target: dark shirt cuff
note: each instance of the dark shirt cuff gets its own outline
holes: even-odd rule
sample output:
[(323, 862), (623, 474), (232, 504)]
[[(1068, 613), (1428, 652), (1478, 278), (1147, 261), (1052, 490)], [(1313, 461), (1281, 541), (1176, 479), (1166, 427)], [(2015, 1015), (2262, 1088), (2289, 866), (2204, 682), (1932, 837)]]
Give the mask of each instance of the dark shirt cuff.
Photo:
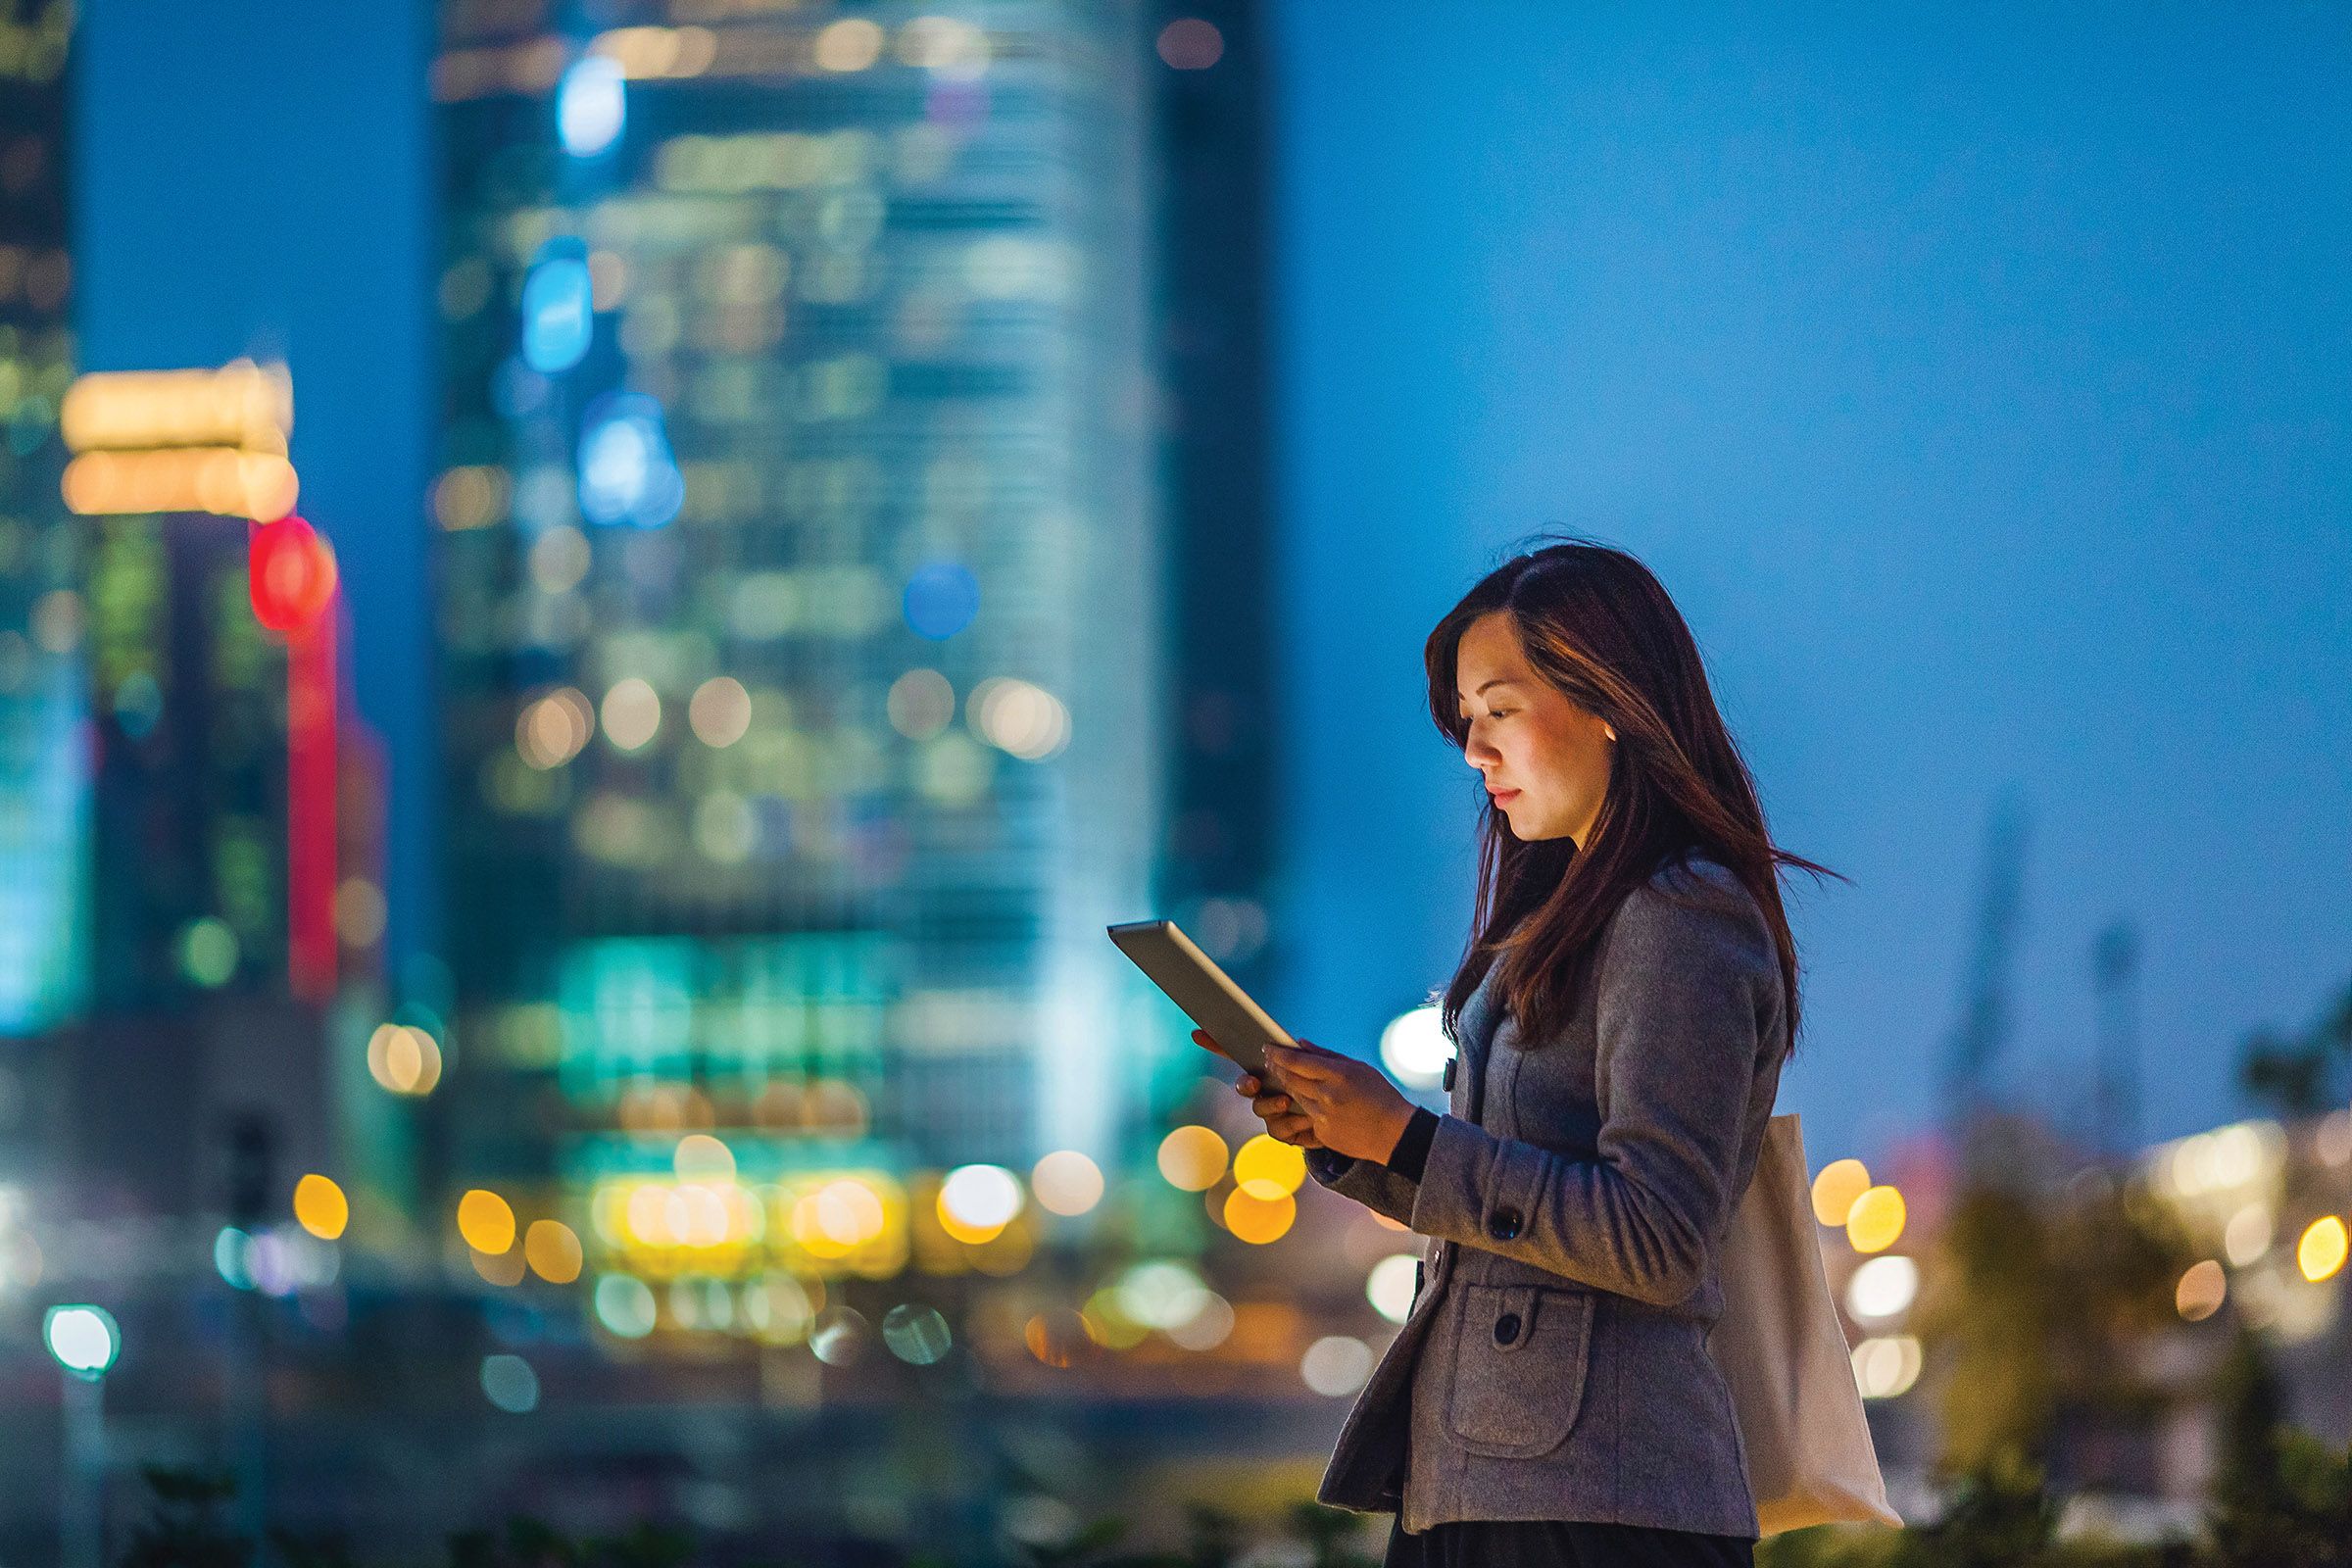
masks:
[(1417, 1184), (1421, 1179), (1432, 1145), (1440, 1124), (1439, 1116), (1426, 1107), (1416, 1107), (1407, 1126), (1398, 1139), (1395, 1148), (1383, 1163), (1394, 1172)]

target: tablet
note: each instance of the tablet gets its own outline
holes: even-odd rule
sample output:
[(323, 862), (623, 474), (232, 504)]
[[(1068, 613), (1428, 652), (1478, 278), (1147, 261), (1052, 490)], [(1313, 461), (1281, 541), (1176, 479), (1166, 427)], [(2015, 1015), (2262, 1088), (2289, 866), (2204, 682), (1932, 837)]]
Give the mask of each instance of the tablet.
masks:
[(1293, 1038), (1170, 920), (1153, 920), (1108, 926), (1109, 937), (1182, 1010), (1247, 1071), (1263, 1076), (1265, 1044), (1295, 1045)]

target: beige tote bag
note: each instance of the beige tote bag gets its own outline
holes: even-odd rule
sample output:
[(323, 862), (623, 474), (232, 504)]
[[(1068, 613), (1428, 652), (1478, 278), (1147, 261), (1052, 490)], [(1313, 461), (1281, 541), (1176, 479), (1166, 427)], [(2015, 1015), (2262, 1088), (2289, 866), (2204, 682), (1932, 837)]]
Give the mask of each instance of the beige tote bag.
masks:
[(1750, 1187), (1736, 1209), (1719, 1267), (1726, 1304), (1707, 1346), (1729, 1385), (1763, 1536), (1824, 1523), (1877, 1521), (1899, 1527), (1904, 1523), (1887, 1501), (1844, 1339), (1823, 1270), (1798, 1116), (1785, 1113), (1771, 1118)]

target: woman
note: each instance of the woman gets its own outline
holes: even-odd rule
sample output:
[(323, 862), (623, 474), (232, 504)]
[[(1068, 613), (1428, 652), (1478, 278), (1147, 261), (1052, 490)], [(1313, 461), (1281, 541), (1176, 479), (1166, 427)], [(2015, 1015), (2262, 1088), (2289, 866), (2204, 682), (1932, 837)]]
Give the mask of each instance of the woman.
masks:
[(1823, 869), (1772, 846), (1748, 770), (1717, 711), (1694, 640), (1660, 584), (1631, 555), (1577, 540), (1517, 556), (1484, 578), (1438, 623), (1425, 648), (1433, 716), (1486, 787), (1474, 935), (1442, 1007), (1457, 1051), (1446, 1116), (1414, 1106), (1372, 1065), (1305, 1044), (1269, 1054), (1269, 1083), (1245, 1075), (1239, 1086), (1274, 1137), (1303, 1147), (1317, 1180), (1430, 1238), (1411, 1313), (1348, 1418), (1319, 1494), (1337, 1506), (1396, 1510), (1388, 1564), (1723, 1565), (1751, 1563), (1757, 1522), (1729, 1394), (1704, 1346), (1723, 1304), (1715, 1254), (1754, 1166), (1797, 1019), (1797, 964), (1777, 883), (1779, 865)]

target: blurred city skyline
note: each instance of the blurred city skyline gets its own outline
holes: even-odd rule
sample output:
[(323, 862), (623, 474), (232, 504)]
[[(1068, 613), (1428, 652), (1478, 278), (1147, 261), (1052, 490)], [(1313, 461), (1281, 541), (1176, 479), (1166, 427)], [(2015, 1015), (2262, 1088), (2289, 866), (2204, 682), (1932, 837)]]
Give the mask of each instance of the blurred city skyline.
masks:
[[(1462, 940), (1474, 795), (1420, 712), (1419, 643), (1430, 621), (1515, 538), (1553, 524), (1609, 537), (1647, 558), (1691, 618), (1784, 843), (1855, 878), (1792, 900), (1809, 968), (1809, 1039), (1785, 1092), (1822, 1151), (1864, 1150), (1934, 1120), (1944, 1047), (1959, 1015), (1992, 803), (2013, 788), (2031, 812), (2007, 1070), (2088, 1089), (2092, 939), (2118, 916), (2139, 926), (2147, 1138), (2191, 1131), (2230, 1104), (2237, 1040), (2259, 1022), (2300, 1023), (2347, 977), (2352, 912), (2338, 890), (2352, 855), (2347, 389), (2352, 331), (2335, 278), (2352, 223), (2343, 182), (2345, 21), (2313, 8), (2243, 19), (2085, 9), (2022, 24), (1946, 18), (1771, 26), (1680, 11), (1576, 18), (1497, 3), (1440, 32), (1407, 7), (1302, 3), (1271, 8), (1281, 653), (1265, 713), (1279, 746), (1277, 1006), (1298, 1031), (1368, 1054), (1381, 1024), (1443, 979)], [(434, 739), (424, 559), (434, 316), (427, 5), (334, 11), (250, 3), (191, 13), (97, 1), (76, 34), (74, 225), (82, 368), (205, 365), (276, 352), (293, 367), (305, 508), (335, 538), (352, 611), (358, 702), (390, 755), (394, 802), (387, 874), (393, 955), (433, 947)]]
[[(360, 7), (0, 0), (0, 1314), (2, 1553), (95, 1564), (131, 1530), (147, 1463), (220, 1465), (240, 1530), (334, 1531), (363, 1562), (480, 1553), (447, 1531), (528, 1513), (567, 1532), (686, 1524), (722, 1559), (1089, 1562), (1096, 1519), (1198, 1562), (1259, 1561), (1281, 1520), (1336, 1562), (1382, 1525), (1299, 1506), (1384, 1345), (1451, 1287), (1429, 1237), (1328, 1189), (1232, 1095), (1102, 926), (1172, 914), (1300, 1035), (1378, 1059), (1427, 1104), (1454, 1079), (1435, 1007), (1469, 913), (1479, 781), (1428, 724), (1420, 651), (1430, 623), (1511, 548), (1555, 530), (1603, 537), (1647, 559), (1687, 612), (1783, 845), (1852, 879), (1790, 887), (1809, 1028), (1778, 1107), (1803, 1113), (1813, 1238), (1890, 1494), (1921, 1535), (1855, 1546), (1976, 1561), (1968, 1531), (2012, 1514), (2218, 1559), (2352, 1476), (2346, 1397), (2352, 830), (2352, 21), (2315, 6), (1755, 17), (1727, 8), (1305, 0), (401, 0)], [(1582, 1120), (1519, 1134), (1564, 1161), (1592, 1158)]]

